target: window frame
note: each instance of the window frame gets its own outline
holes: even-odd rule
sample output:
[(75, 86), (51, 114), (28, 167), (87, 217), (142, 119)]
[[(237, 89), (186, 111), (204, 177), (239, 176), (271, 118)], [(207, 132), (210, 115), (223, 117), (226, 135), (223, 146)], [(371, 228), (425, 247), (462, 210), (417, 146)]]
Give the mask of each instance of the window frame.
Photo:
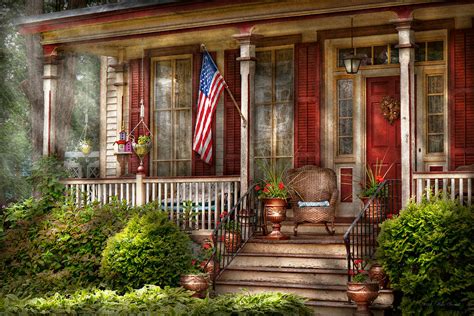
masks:
[[(272, 111), (272, 132), (275, 130), (274, 111), (277, 104), (275, 97), (276, 66), (275, 57), (276, 51), (280, 50), (291, 49), (293, 58), (292, 62), (293, 68), (293, 83), (290, 87), (293, 89), (292, 100), (286, 103), (289, 105), (291, 104), (293, 108), (293, 113), (291, 133), (291, 139), (292, 145), (290, 151), (291, 155), (280, 156), (276, 154), (276, 133), (272, 133), (271, 141), (271, 156), (259, 156), (255, 155), (255, 142), (256, 134), (254, 134), (252, 145), (254, 153), (253, 161), (256, 165), (257, 160), (270, 160), (273, 167), (278, 159), (286, 159), (290, 158), (291, 162), (289, 167), (293, 168), (295, 161), (295, 125), (296, 91), (295, 87), (296, 77), (295, 54), (296, 52), (294, 44), (287, 44), (289, 45), (270, 46), (260, 47), (256, 48), (256, 55), (260, 52), (271, 51), (272, 57), (272, 99), (271, 103)], [(251, 114), (255, 117), (256, 113), (257, 105), (256, 99), (254, 102), (254, 109)], [(254, 168), (253, 174), (256, 175), (257, 168)], [(256, 132), (253, 126), (252, 133)], [(258, 62), (258, 56), (257, 58), (256, 65)], [(261, 103), (267, 105), (269, 103)]]
[[(189, 170), (187, 176), (193, 176), (193, 155), (192, 144), (194, 116), (194, 93), (193, 89), (194, 71), (194, 57), (192, 53), (188, 53), (186, 54), (182, 54), (162, 56), (152, 57), (150, 61), (151, 65), (150, 86), (150, 124), (153, 135), (157, 135), (155, 123), (155, 116), (156, 112), (165, 111), (171, 111), (172, 119), (171, 125), (174, 125), (172, 129), (172, 158), (164, 160), (157, 160), (157, 152), (158, 148), (154, 142), (150, 157), (150, 175), (157, 176), (158, 164), (161, 162), (171, 162), (171, 174), (166, 177), (176, 177), (177, 162), (189, 162)], [(157, 110), (155, 107), (155, 82), (156, 62), (163, 61), (173, 61), (173, 72), (176, 68), (176, 61), (180, 59), (189, 59), (190, 63), (190, 69), (191, 75), (190, 79), (191, 91), (191, 103), (189, 108), (170, 108)], [(176, 142), (175, 137), (175, 116), (177, 111), (183, 111), (185, 110), (189, 110), (190, 118), (191, 121), (189, 125), (191, 138), (189, 159), (176, 159), (175, 154)], [(174, 105), (175, 102), (174, 93), (172, 93), (172, 104)]]
[[(333, 141), (335, 162), (353, 162), (355, 158), (355, 145), (356, 137), (355, 132), (357, 121), (357, 114), (355, 113), (356, 89), (358, 89), (357, 81), (355, 77), (351, 75), (338, 75), (334, 76), (333, 91), (334, 108), (333, 112), (334, 122), (334, 126), (333, 128), (335, 137)], [(353, 146), (351, 154), (339, 154), (339, 140), (340, 139), (339, 132), (339, 100), (338, 81), (341, 80), (352, 80), (352, 146)]]

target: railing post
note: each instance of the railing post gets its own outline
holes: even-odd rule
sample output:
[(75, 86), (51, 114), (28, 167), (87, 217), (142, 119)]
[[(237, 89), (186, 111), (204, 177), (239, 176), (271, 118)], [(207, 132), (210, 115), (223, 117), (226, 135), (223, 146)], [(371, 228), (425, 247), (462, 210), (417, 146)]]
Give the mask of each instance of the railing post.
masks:
[(136, 192), (135, 190), (136, 196), (135, 198), (136, 206), (141, 206), (145, 204), (145, 185), (143, 181), (143, 174), (137, 174), (136, 177)]

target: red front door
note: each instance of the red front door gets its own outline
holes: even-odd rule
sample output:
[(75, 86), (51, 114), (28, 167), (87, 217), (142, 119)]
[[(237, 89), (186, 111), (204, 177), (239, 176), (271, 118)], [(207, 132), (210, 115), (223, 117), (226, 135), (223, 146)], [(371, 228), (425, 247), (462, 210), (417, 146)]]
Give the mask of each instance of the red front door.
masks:
[(368, 165), (374, 170), (377, 162), (382, 162), (381, 175), (383, 175), (387, 172), (385, 179), (401, 179), (401, 162), (400, 119), (395, 120), (392, 125), (384, 117), (380, 106), (381, 102), (384, 97), (391, 97), (396, 100), (400, 100), (400, 79), (397, 75), (392, 77), (383, 77), (367, 78), (366, 127), (366, 160)]

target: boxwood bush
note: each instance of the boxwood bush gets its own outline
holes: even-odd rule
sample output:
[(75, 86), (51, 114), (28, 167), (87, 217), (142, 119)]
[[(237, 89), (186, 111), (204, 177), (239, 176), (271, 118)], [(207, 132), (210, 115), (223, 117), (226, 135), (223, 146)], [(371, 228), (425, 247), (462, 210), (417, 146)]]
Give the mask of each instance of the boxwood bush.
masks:
[(120, 295), (116, 291), (104, 290), (82, 290), (70, 295), (56, 294), (50, 297), (29, 299), (20, 299), (10, 296), (0, 300), (0, 315), (16, 315), (20, 314), (37, 315), (45, 314), (62, 315), (179, 315), (187, 316), (216, 315), (224, 316), (229, 315), (299, 315), (304, 316), (313, 314), (304, 303), (304, 299), (292, 294), (270, 293), (255, 294), (239, 293), (226, 295), (215, 298), (198, 299), (191, 297), (192, 293), (181, 288), (163, 288), (151, 285)]
[(106, 282), (114, 289), (121, 290), (128, 290), (141, 287), (148, 283), (161, 286), (178, 286), (179, 278), (190, 266), (192, 253), (191, 246), (191, 240), (188, 235), (180, 231), (178, 227), (168, 219), (168, 213), (154, 210), (142, 215), (136, 215), (130, 219), (124, 230), (109, 239), (102, 255), (101, 274)]
[(115, 200), (108, 204), (102, 205), (95, 202), (83, 207), (76, 207), (69, 199), (60, 199), (47, 213), (43, 214), (30, 209), (37, 207), (37, 203), (27, 201), (16, 206), (9, 214), (17, 214), (9, 222), (10, 227), (6, 230), (0, 245), (0, 294), (14, 294), (20, 297), (31, 295), (38, 295), (60, 291), (72, 291), (78, 288), (99, 285), (100, 281), (98, 273), (101, 261), (101, 254), (109, 237), (123, 228), (126, 222), (131, 215), (142, 210), (129, 207), (123, 202)]
[(418, 205), (411, 202), (398, 218), (384, 222), (378, 240), (377, 257), (388, 274), (393, 288), (401, 290), (403, 294), (401, 306), (404, 315), (415, 315), (438, 313), (442, 314), (451, 313), (467, 314), (474, 301), (473, 289), (474, 271), (474, 247), (472, 241), (474, 234), (474, 207), (461, 206), (452, 201), (442, 200), (436, 200), (432, 202), (425, 201)]

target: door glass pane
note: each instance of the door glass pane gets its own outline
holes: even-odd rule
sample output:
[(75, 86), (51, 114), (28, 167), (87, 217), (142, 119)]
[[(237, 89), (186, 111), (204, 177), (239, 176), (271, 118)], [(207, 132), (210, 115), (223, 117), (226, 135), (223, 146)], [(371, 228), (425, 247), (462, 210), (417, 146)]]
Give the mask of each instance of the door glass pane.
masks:
[(266, 51), (264, 52), (257, 52), (256, 56), (257, 58), (255, 78), (255, 102), (259, 104), (264, 103), (272, 103), (272, 56), (271, 51)]
[(372, 47), (363, 47), (359, 48), (356, 48), (356, 54), (362, 57), (361, 64), (360, 64), (361, 66), (372, 65)]
[(352, 99), (352, 93), (353, 95), (352, 88), (352, 80), (338, 80), (338, 91), (339, 99)]
[(157, 176), (169, 176), (172, 174), (171, 167), (171, 163), (169, 162), (158, 162), (160, 163), (156, 163), (157, 167)]
[(428, 139), (428, 152), (433, 153), (440, 153), (444, 152), (444, 136), (442, 135), (430, 135)]
[(392, 44), (390, 48), (390, 63), (393, 64), (398, 64), (399, 62), (399, 50), (396, 46), (396, 44)]
[(419, 42), (421, 43), (416, 43), (415, 52), (415, 62), (425, 61), (425, 55), (426, 51), (425, 46), (425, 42)]
[(185, 107), (190, 108), (192, 101), (192, 83), (190, 79), (192, 76), (191, 72), (192, 68), (191, 65), (191, 61), (188, 57), (188, 59), (180, 59), (176, 61), (176, 77), (174, 90), (176, 101), (174, 106), (181, 108)]
[(261, 157), (270, 156), (271, 154), (272, 125), (272, 109), (271, 105), (259, 105), (256, 107), (255, 120), (254, 132), (255, 138), (255, 143), (254, 152), (255, 156)]
[(342, 155), (352, 154), (353, 150), (353, 138), (351, 137), (341, 137), (339, 140), (339, 154)]
[(443, 76), (439, 75), (441, 76), (428, 76), (428, 94), (439, 93), (443, 93)]
[(443, 133), (444, 128), (443, 127), (443, 116), (441, 115), (430, 115), (428, 118), (428, 133)]
[(181, 162), (177, 162), (176, 165), (176, 176), (186, 176), (190, 174), (191, 170), (191, 162), (189, 161), (183, 161)]
[(285, 104), (280, 104), (275, 106), (274, 117), (275, 126), (276, 130), (274, 133), (276, 133), (276, 156), (292, 156), (293, 148), (293, 106)]
[(289, 102), (293, 100), (293, 51), (290, 49), (276, 51), (276, 77), (275, 75), (276, 101), (279, 102)]
[(172, 103), (171, 99), (172, 91), (172, 66), (170, 61), (161, 61), (156, 63), (155, 80), (155, 109), (163, 109), (170, 108)]
[(191, 149), (192, 137), (191, 124), (188, 123), (191, 122), (191, 110), (181, 110), (179, 111), (175, 111), (175, 127), (174, 125), (175, 133), (175, 159), (191, 159)]
[(157, 140), (156, 144), (159, 144), (156, 146), (157, 150), (157, 159), (170, 160), (172, 156), (172, 125), (170, 124), (171, 120), (171, 111), (160, 111), (156, 112), (155, 121), (157, 128), (155, 134)]
[(443, 113), (443, 96), (441, 95), (436, 95), (432, 96), (429, 96), (428, 99), (428, 109), (429, 113)]
[(337, 133), (338, 135), (337, 140), (338, 144), (337, 146), (339, 155), (345, 155), (353, 153), (353, 99), (353, 83), (351, 79), (343, 79), (337, 81), (338, 109), (338, 120)]

